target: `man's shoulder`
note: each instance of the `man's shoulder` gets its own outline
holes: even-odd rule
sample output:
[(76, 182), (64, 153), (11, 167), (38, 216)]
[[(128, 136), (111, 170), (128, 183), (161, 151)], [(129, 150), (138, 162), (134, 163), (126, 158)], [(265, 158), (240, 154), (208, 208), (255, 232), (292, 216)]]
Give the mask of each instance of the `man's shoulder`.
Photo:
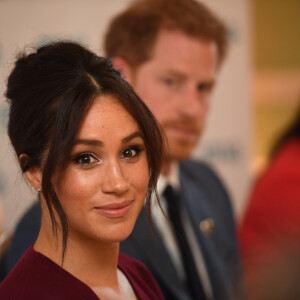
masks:
[(231, 204), (230, 197), (226, 188), (223, 182), (215, 170), (208, 163), (201, 161), (189, 160), (180, 164), (180, 180), (182, 189), (186, 191), (185, 193), (192, 193), (193, 190), (193, 195), (200, 194), (202, 195), (202, 199), (201, 203), (205, 202), (211, 207), (217, 207), (224, 206), (231, 210)]
[(202, 168), (206, 168), (210, 169), (210, 167), (208, 163), (200, 160), (193, 159), (189, 159), (187, 160), (186, 160), (182, 162), (180, 162), (180, 166), (189, 167)]
[(198, 181), (199, 180), (203, 181), (204, 180), (213, 180), (219, 182), (217, 183), (221, 183), (219, 176), (212, 166), (210, 165), (206, 162), (193, 160), (192, 159), (180, 163), (179, 167), (180, 171), (180, 176), (187, 177)]

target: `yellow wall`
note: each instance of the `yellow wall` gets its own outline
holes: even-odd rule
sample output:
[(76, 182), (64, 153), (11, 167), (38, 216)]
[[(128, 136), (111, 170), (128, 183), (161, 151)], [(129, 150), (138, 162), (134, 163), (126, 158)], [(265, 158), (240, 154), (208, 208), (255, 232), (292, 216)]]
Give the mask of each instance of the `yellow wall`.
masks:
[(254, 149), (255, 159), (254, 163), (255, 169), (258, 173), (264, 166), (267, 161), (269, 152), (274, 142), (291, 121), (300, 102), (300, 16), (300, 0), (253, 0), (253, 52), (254, 72), (253, 76), (254, 90), (254, 111), (253, 115), (254, 133)]

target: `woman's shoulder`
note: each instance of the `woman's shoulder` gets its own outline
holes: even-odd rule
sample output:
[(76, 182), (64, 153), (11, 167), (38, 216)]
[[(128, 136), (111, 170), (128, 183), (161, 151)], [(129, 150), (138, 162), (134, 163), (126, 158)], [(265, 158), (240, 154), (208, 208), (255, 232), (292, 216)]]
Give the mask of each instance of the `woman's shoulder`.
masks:
[[(36, 293), (40, 288), (40, 284), (43, 277), (39, 276), (39, 262), (31, 245), (21, 258), (17, 264), (8, 275), (0, 285), (0, 298), (3, 299), (29, 299), (29, 295), (27, 295), (30, 290), (30, 297), (36, 295)], [(35, 282), (36, 278), (38, 280)]]
[(33, 246), (31, 245), (14, 268), (0, 285), (0, 299), (7, 300), (24, 299), (22, 300), (41, 299), (45, 300), (50, 299), (89, 299), (93, 300), (97, 298), (93, 292), (83, 283), (49, 259), (45, 256), (33, 250)]
[(138, 260), (120, 252), (119, 258), (118, 267), (126, 276), (140, 299), (155, 299), (159, 300), (164, 298), (160, 289), (156, 281), (153, 276), (144, 264)]

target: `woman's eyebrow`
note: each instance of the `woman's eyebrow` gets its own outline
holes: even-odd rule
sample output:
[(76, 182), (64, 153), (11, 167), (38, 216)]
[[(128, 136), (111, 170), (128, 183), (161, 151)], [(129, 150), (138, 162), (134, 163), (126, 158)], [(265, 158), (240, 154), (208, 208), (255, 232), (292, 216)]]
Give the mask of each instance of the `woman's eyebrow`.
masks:
[(144, 138), (141, 132), (139, 131), (137, 131), (131, 134), (126, 137), (123, 138), (122, 141), (123, 144), (127, 142), (128, 142), (136, 137), (140, 137), (140, 138), (144, 139)]
[[(82, 144), (85, 145), (97, 146), (100, 147), (104, 145), (104, 142), (100, 141), (102, 140), (86, 139), (77, 139), (76, 141), (75, 139), (74, 145)], [(136, 137), (141, 137), (143, 140), (143, 135), (138, 131), (135, 132), (123, 138), (122, 139), (121, 141), (123, 144), (128, 142)]]
[(76, 139), (78, 140), (75, 140), (74, 145), (82, 144), (87, 145), (98, 146), (102, 146), (105, 144), (102, 141), (98, 140), (81, 139)]

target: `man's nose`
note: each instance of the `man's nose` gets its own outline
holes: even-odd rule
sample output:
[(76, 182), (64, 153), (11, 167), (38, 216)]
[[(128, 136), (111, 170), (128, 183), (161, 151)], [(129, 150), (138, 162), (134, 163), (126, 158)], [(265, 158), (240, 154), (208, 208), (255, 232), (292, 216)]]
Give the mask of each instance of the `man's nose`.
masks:
[(200, 95), (198, 90), (196, 87), (190, 86), (185, 90), (182, 101), (182, 105), (181, 110), (182, 114), (186, 117), (192, 118), (196, 118), (200, 116), (202, 114), (205, 107), (204, 99), (202, 99), (201, 95)]
[(124, 173), (121, 166), (121, 162), (113, 161), (109, 162), (108, 162), (104, 169), (104, 171), (101, 176), (103, 176), (102, 183), (102, 192), (104, 193), (108, 193), (120, 195), (126, 192), (129, 188), (129, 184)]

